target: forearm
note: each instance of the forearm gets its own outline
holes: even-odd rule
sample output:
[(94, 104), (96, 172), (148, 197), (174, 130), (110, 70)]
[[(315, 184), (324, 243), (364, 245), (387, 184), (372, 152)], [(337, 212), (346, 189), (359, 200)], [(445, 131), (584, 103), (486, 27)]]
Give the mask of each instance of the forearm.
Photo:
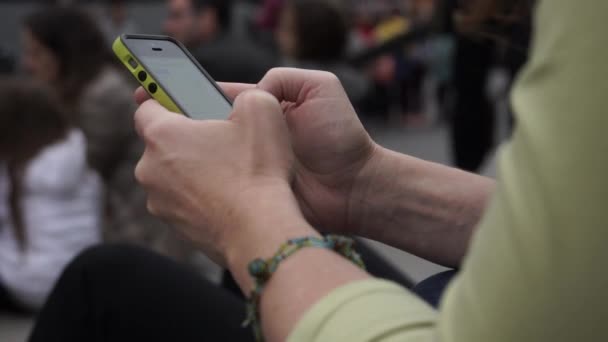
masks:
[[(367, 278), (368, 274), (343, 257), (331, 251), (314, 248), (305, 248), (282, 262), (264, 289), (261, 299), (261, 318), (264, 334), (267, 341), (285, 341), (303, 315), (317, 302), (333, 290), (348, 283)], [(320, 236), (305, 220), (299, 212), (289, 205), (285, 208), (277, 208), (273, 205), (264, 210), (263, 199), (259, 199), (256, 218), (246, 219), (247, 230), (256, 233), (240, 235), (244, 243), (236, 243), (228, 257), (228, 266), (242, 290), (248, 297), (254, 285), (252, 278), (248, 273), (247, 264), (257, 258), (268, 258), (274, 255), (282, 244), (289, 239), (310, 236)], [(266, 234), (260, 234), (269, 227), (281, 227), (281, 229), (274, 229)]]
[(458, 266), (467, 250), (470, 239), (479, 220), (494, 189), (494, 181), (490, 179), (456, 169), (414, 158), (378, 147), (378, 151), (373, 158), (361, 172), (358, 183), (350, 197), (349, 218), (359, 235), (388, 244), (431, 261), (448, 266)]
[[(368, 274), (343, 257), (331, 251), (311, 247), (299, 251), (281, 263), (279, 267), (265, 287), (262, 294), (260, 306), (260, 314), (264, 336), (267, 341), (286, 341), (298, 322), (311, 307), (335, 289), (352, 282), (368, 278)], [(249, 296), (253, 286), (252, 278), (247, 272), (246, 264), (258, 257), (268, 258), (278, 250), (280, 243), (268, 243), (263, 245), (258, 245), (255, 249), (260, 253), (253, 253), (244, 250), (240, 257), (230, 266), (231, 271), (245, 295)], [(305, 235), (289, 233), (275, 235), (276, 239), (282, 235), (282, 242), (297, 236), (314, 236), (314, 230)]]

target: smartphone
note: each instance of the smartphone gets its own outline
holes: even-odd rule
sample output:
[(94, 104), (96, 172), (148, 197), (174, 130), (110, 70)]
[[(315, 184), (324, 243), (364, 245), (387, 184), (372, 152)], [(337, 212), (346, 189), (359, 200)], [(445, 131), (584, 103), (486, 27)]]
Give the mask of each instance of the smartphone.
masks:
[(195, 119), (205, 120), (214, 119), (227, 119), (232, 110), (232, 103), (206, 71), (198, 63), (181, 43), (171, 37), (146, 35), (122, 35), (115, 40), (112, 49), (121, 62), (152, 97), (170, 111), (182, 114)]

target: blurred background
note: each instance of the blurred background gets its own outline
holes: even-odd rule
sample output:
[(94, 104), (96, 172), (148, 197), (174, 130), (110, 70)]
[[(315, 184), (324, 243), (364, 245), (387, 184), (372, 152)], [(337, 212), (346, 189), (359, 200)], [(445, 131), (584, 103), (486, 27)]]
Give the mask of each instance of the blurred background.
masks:
[[(121, 33), (168, 34), (183, 42), (206, 70), (218, 81), (257, 83), (272, 67), (285, 66), (332, 71), (340, 78), (362, 121), (378, 143), (397, 151), (494, 177), (494, 155), (498, 145), (509, 136), (515, 124), (507, 101), (511, 84), (527, 58), (530, 30), (530, 16), (508, 16), (521, 8), (504, 8), (504, 15), (488, 22), (471, 23), (461, 18), (468, 1), (448, 0), (213, 0), (0, 1), (0, 342), (24, 341), (37, 312), (64, 266), (82, 249), (97, 243), (134, 243), (175, 258), (218, 282), (222, 272), (172, 233), (168, 227), (146, 213), (145, 195), (133, 178), (133, 169), (143, 148), (132, 127), (134, 80), (115, 60), (110, 49), (112, 41)], [(373, 250), (386, 257), (414, 283), (439, 271), (440, 267), (382, 245), (368, 242)]]

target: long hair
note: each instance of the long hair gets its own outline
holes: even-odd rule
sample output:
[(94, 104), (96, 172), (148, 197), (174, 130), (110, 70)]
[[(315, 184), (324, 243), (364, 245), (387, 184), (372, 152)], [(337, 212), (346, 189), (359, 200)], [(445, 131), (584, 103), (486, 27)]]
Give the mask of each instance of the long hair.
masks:
[(83, 91), (89, 83), (97, 77), (110, 60), (109, 49), (101, 31), (93, 20), (85, 13), (78, 9), (69, 7), (54, 7), (40, 9), (26, 17), (25, 26), (40, 43), (51, 51), (58, 61), (59, 65), (59, 81), (56, 85), (61, 101), (66, 105), (72, 107), (76, 106)]
[(44, 87), (33, 83), (15, 79), (0, 79), (0, 162), (7, 167), (10, 184), (8, 203), (14, 229), (14, 234), (23, 249), (26, 244), (26, 229), (21, 206), (24, 172), (29, 162), (45, 147), (65, 137), (69, 128), (68, 121), (59, 105)]

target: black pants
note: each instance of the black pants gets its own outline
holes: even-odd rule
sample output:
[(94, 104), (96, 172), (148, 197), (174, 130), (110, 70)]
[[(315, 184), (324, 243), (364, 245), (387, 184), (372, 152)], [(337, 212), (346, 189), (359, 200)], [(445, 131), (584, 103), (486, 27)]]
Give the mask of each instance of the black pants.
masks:
[(240, 324), (245, 314), (244, 302), (232, 294), (206, 281), (193, 272), (166, 258), (135, 247), (103, 246), (87, 250), (71, 263), (61, 277), (39, 316), (30, 341), (91, 341), (130, 341), (198, 341), (252, 341), (252, 336), (249, 330), (241, 328)]
[(12, 299), (8, 290), (0, 282), (0, 313), (8, 313), (14, 315), (20, 315), (27, 316), (31, 314), (28, 311), (21, 307)]
[(243, 299), (230, 291), (211, 284), (190, 270), (163, 257), (135, 247), (103, 246), (87, 250), (70, 264), (60, 279), (39, 317), (30, 341), (60, 341), (64, 342), (77, 341), (178, 341), (182, 342), (221, 341), (253, 341), (251, 330), (240, 327), (245, 315), (245, 307)]
[(0, 312), (4, 312), (7, 311), (12, 304), (11, 301), (8, 291), (4, 288), (2, 284), (0, 282)]

